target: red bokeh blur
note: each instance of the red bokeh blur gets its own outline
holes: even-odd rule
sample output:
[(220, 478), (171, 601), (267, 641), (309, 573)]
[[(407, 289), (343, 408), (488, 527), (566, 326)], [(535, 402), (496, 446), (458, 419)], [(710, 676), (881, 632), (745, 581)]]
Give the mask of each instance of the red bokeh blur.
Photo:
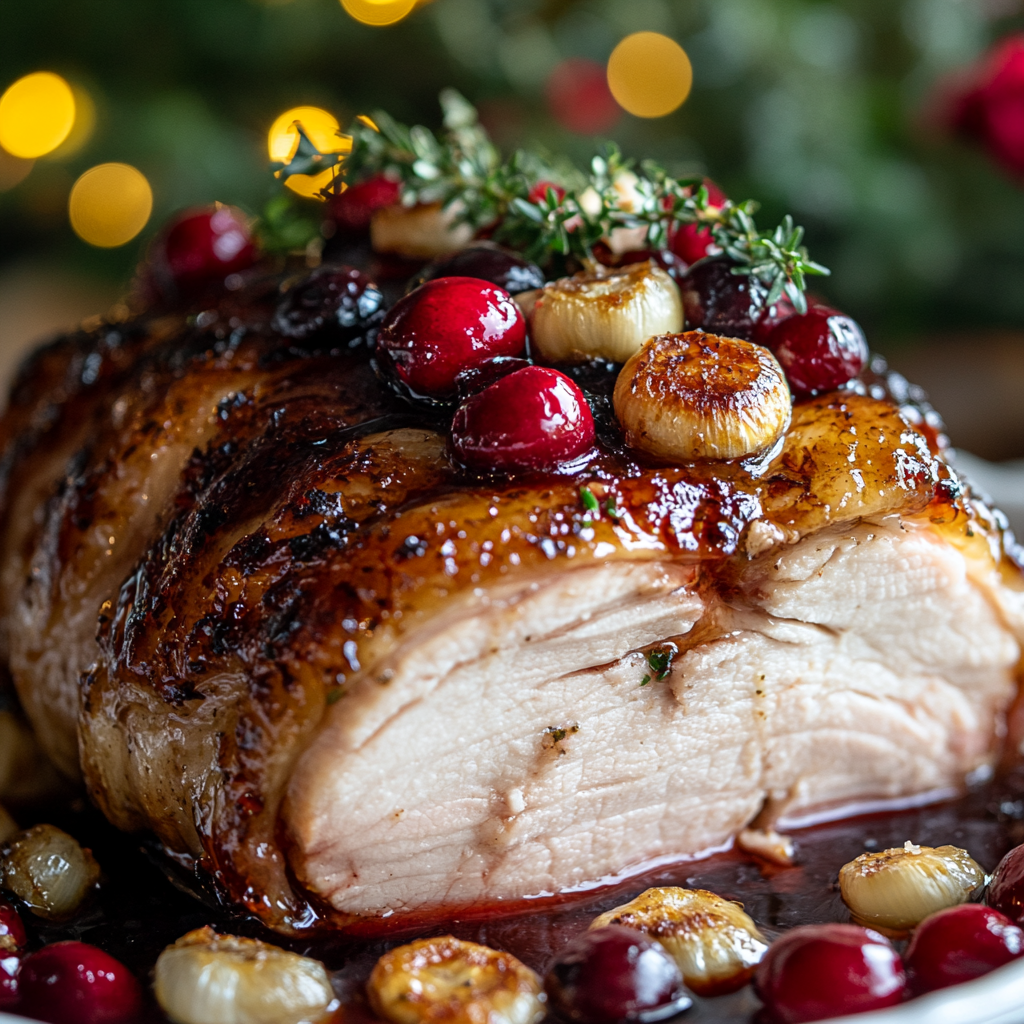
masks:
[(546, 98), (551, 113), (560, 124), (577, 134), (592, 135), (609, 131), (618, 121), (621, 111), (609, 89), (604, 66), (597, 62), (581, 58), (570, 58), (560, 62), (549, 76), (546, 87)]
[(1005, 38), (956, 84), (947, 86), (942, 105), (943, 120), (959, 135), (981, 144), (1000, 165), (1015, 177), (1024, 177), (1024, 34)]

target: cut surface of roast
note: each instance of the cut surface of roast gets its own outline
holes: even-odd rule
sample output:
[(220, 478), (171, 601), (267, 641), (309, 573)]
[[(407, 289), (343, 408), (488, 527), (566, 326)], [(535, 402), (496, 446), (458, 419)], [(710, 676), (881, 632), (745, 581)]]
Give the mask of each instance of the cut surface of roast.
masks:
[[(853, 390), (802, 401), (769, 464), (638, 465), (608, 417), (611, 384), (586, 383), (599, 421), (599, 450), (573, 475), (490, 480), (466, 475), (450, 461), (442, 424), (402, 403), (379, 384), (365, 354), (298, 351), (270, 330), (277, 280), (231, 294), (197, 321), (171, 312), (75, 333), (40, 352), (26, 365), (0, 428), (3, 532), (0, 640), (23, 707), (51, 755), (120, 828), (150, 830), (179, 860), (192, 861), (230, 898), (286, 933), (561, 893), (727, 845), (738, 831), (887, 800), (938, 798), (996, 761), (1015, 694), (1024, 618), (1024, 585), (999, 519), (972, 497), (945, 462), (917, 409)], [(598, 498), (597, 513), (583, 506), (581, 487)]]

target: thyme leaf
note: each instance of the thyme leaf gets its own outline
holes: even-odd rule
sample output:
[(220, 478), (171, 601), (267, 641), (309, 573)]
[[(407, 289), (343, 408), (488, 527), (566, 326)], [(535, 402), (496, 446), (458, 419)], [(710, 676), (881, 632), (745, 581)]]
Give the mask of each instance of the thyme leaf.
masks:
[[(353, 181), (383, 173), (400, 182), (403, 204), (439, 202), (455, 212), (457, 222), (469, 224), (475, 231), (490, 229), (492, 238), (522, 252), (528, 258), (548, 265), (571, 258), (582, 262), (593, 258), (594, 245), (618, 228), (645, 228), (649, 248), (667, 247), (674, 231), (685, 224), (709, 230), (714, 248), (734, 261), (733, 273), (752, 277), (767, 305), (786, 295), (799, 312), (806, 312), (806, 277), (829, 274), (828, 269), (810, 259), (803, 242), (803, 230), (788, 216), (772, 230), (760, 230), (753, 219), (758, 207), (754, 201), (712, 203), (702, 178), (675, 178), (653, 161), (633, 162), (611, 143), (592, 159), (588, 174), (537, 151), (519, 150), (504, 160), (479, 123), (475, 107), (453, 89), (442, 91), (443, 130), (438, 136), (421, 126), (405, 127), (383, 112), (358, 117), (350, 129), (353, 150), (344, 158), (344, 176)], [(338, 178), (326, 191), (340, 191), (345, 184)]]

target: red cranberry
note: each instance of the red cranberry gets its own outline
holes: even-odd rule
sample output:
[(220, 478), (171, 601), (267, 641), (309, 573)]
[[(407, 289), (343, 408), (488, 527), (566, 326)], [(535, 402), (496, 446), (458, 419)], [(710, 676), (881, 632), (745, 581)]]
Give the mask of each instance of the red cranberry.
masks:
[(755, 973), (755, 986), (769, 1013), (781, 1024), (796, 1024), (896, 1005), (902, 1000), (906, 983), (902, 962), (887, 940), (872, 930), (849, 924), (827, 924), (795, 927), (774, 942)]
[(121, 1024), (136, 1019), (142, 1007), (142, 991), (138, 982), (125, 966), (96, 947), (75, 941), (53, 943), (24, 959), (19, 978), (21, 994), (20, 1012), (53, 1024)]
[(448, 401), (456, 395), (458, 374), (500, 356), (520, 356), (524, 352), (526, 331), (524, 316), (507, 292), (481, 280), (468, 277), (449, 277), (430, 280), (401, 299), (389, 312), (380, 330), (377, 345), (377, 355), (384, 371), (394, 375), (413, 395)]
[(0, 1011), (13, 1008), (19, 1002), (19, 973), (22, 960), (18, 955), (0, 952)]
[(479, 471), (551, 470), (586, 453), (594, 445), (595, 429), (592, 414), (581, 389), (566, 375), (549, 368), (529, 366), (503, 377), (463, 403), (456, 412), (452, 426), (452, 441), (455, 452), (465, 465)]
[[(676, 227), (671, 236), (670, 247), (675, 254), (687, 264), (694, 264), (709, 254), (708, 250), (714, 244), (710, 229), (693, 224), (683, 224)], [(726, 200), (726, 195), (712, 182), (706, 179), (705, 184), (709, 194), (709, 203), (713, 206), (721, 206)]]
[(21, 952), (25, 947), (27, 939), (23, 923), (15, 908), (5, 901), (0, 900), (0, 955)]
[(623, 1021), (652, 1021), (664, 1019), (686, 1010), (692, 1003), (675, 960), (659, 943), (634, 930), (616, 924), (584, 933), (565, 948), (546, 977), (546, 990), (555, 1009), (566, 1018), (586, 1024), (612, 1024)]
[(995, 871), (986, 893), (986, 904), (999, 911), (1017, 925), (1024, 925), (1024, 844), (1009, 851), (1000, 862)]
[(917, 928), (905, 956), (907, 969), (913, 991), (918, 994), (971, 980), (1024, 955), (1024, 932), (1000, 912), (978, 904), (964, 904), (940, 911), (925, 919)]
[(383, 293), (366, 275), (351, 267), (324, 264), (288, 288), (277, 309), (273, 321), (274, 329), (287, 337), (302, 341), (315, 337), (327, 344), (340, 344), (352, 347), (363, 342), (384, 319)]
[(354, 232), (363, 232), (369, 229), (373, 213), (380, 208), (392, 205), (398, 202), (400, 194), (400, 184), (382, 175), (377, 175), (362, 182), (352, 185), (331, 201), (330, 213), (339, 227)]
[(410, 281), (410, 290), (429, 280), (444, 277), (469, 277), (488, 281), (512, 295), (542, 287), (546, 281), (540, 268), (517, 254), (494, 245), (481, 245), (466, 247), (453, 255), (433, 261)]
[(811, 394), (834, 389), (847, 383), (862, 371), (868, 359), (868, 347), (862, 330), (856, 322), (836, 310), (825, 307), (813, 307), (804, 315), (793, 315), (778, 322), (768, 333), (764, 343), (773, 351), (785, 371), (791, 387), (795, 393)]
[(165, 293), (189, 293), (252, 266), (259, 255), (242, 214), (228, 205), (186, 212), (173, 221), (158, 240), (154, 252), (155, 271)]
[(745, 274), (732, 274), (736, 265), (729, 257), (722, 256), (704, 259), (690, 267), (679, 282), (683, 303), (687, 329), (701, 328), (707, 332), (751, 341), (758, 322), (766, 312), (765, 303), (769, 292), (757, 279)]

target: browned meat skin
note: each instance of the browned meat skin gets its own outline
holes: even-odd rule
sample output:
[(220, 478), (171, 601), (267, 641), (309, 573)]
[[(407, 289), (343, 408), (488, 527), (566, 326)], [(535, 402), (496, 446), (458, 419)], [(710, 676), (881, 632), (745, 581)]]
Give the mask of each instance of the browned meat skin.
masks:
[[(194, 858), (228, 894), (281, 931), (351, 921), (293, 881), (289, 835), (278, 813), (297, 760), (317, 733), (327, 705), (368, 680), (386, 685), (388, 671), (374, 672), (415, 628), (475, 592), (590, 564), (676, 563), (694, 593), (726, 605), (746, 592), (748, 558), (833, 525), (897, 514), (927, 522), (979, 558), (1002, 558), (999, 531), (965, 499), (959, 484), (891, 401), (848, 392), (798, 404), (783, 448), (760, 475), (741, 465), (641, 467), (621, 448), (614, 424), (603, 422), (601, 454), (576, 476), (516, 481), (472, 480), (460, 475), (446, 456), (442, 424), (424, 419), (380, 387), (364, 355), (296, 353), (267, 329), (274, 281), (232, 296), (199, 317), (145, 317), (66, 338), (34, 358), (22, 375), (2, 427), (4, 645), (26, 710), (55, 760), (70, 773), (80, 764), (93, 799), (119, 827), (152, 829), (171, 851)], [(607, 509), (592, 523), (579, 499), (586, 483)]]

